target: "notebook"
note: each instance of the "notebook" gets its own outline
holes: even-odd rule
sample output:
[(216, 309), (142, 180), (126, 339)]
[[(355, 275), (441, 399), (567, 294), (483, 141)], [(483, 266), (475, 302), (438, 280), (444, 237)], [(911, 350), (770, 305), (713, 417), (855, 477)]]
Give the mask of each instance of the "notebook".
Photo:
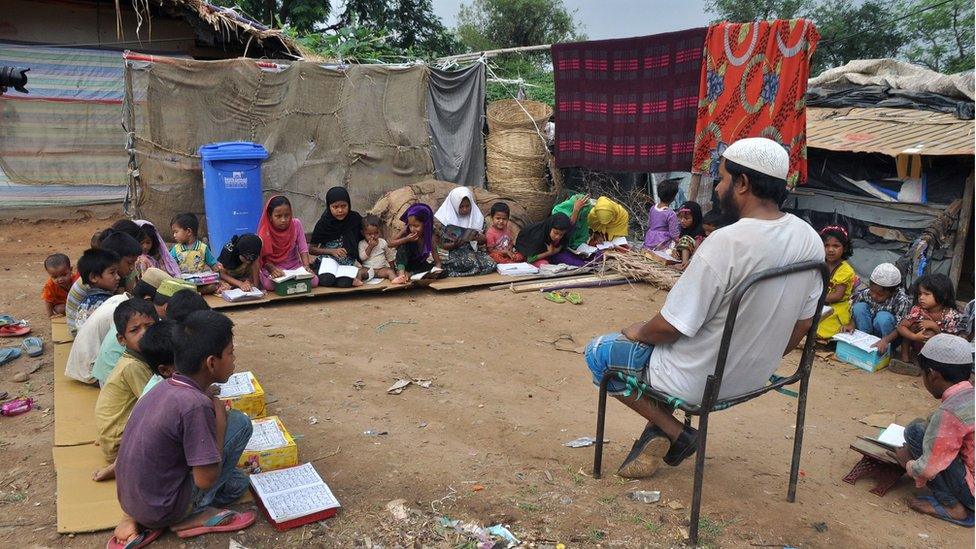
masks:
[(310, 462), (298, 466), (250, 475), (250, 483), (255, 493), (258, 504), (273, 527), (278, 531), (282, 531), (329, 518), (335, 515), (340, 505), (328, 486), (321, 478)]
[(249, 291), (245, 291), (239, 288), (234, 288), (221, 292), (221, 297), (228, 302), (237, 302), (261, 299), (264, 297), (264, 292), (257, 288), (253, 288)]
[(281, 277), (271, 279), (276, 283), (280, 283), (292, 280), (310, 279), (314, 276), (303, 267), (299, 267), (295, 269), (284, 269)]
[(320, 275), (331, 274), (338, 278), (357, 278), (359, 271), (357, 267), (349, 265), (341, 265), (334, 259), (330, 257), (323, 257), (320, 262), (318, 273)]

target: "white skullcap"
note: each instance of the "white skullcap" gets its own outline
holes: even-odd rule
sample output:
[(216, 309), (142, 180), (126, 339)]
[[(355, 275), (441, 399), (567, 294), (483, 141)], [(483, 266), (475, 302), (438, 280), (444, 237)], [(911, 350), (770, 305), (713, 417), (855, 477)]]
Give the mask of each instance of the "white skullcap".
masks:
[(945, 364), (956, 364), (960, 365), (973, 363), (973, 346), (965, 339), (959, 336), (940, 333), (930, 338), (924, 345), (919, 354), (929, 359)]
[(880, 286), (889, 288), (897, 286), (901, 283), (902, 277), (901, 273), (897, 267), (890, 263), (881, 263), (873, 270), (870, 277), (870, 281)]
[(732, 161), (742, 166), (784, 181), (787, 179), (789, 168), (789, 155), (783, 147), (774, 141), (766, 138), (745, 138), (734, 142), (726, 148), (722, 156), (728, 160)]

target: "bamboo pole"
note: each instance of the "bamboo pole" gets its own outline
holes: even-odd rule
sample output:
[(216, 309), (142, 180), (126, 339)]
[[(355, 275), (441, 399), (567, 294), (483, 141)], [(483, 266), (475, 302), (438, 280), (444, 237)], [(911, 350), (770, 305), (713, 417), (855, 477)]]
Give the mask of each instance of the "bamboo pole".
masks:
[(966, 253), (965, 247), (967, 242), (973, 216), (974, 202), (974, 177), (971, 173), (966, 181), (959, 219), (957, 227), (949, 276), (957, 292), (961, 275)]

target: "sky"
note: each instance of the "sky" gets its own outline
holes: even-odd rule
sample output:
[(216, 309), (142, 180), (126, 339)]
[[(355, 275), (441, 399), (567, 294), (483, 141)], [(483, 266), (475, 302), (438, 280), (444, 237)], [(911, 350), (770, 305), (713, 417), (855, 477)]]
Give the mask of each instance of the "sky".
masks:
[[(576, 10), (575, 19), (583, 24), (583, 30), (589, 40), (642, 36), (702, 26), (707, 26), (713, 15), (705, 13), (703, 0), (563, 0), (565, 6), (571, 11)], [(457, 14), (462, 3), (471, 3), (458, 0), (432, 0), (434, 11), (450, 29), (455, 27)]]

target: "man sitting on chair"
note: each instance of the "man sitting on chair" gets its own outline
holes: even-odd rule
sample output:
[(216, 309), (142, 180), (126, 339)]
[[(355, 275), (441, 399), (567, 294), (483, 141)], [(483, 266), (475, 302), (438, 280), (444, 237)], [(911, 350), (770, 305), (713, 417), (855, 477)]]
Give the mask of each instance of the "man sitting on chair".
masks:
[[(708, 375), (714, 372), (730, 303), (735, 290), (749, 276), (760, 271), (807, 261), (824, 261), (824, 246), (816, 231), (804, 221), (779, 209), (787, 195), (788, 154), (780, 144), (765, 138), (745, 138), (730, 145), (722, 155), (716, 192), (722, 212), (734, 223), (713, 232), (701, 245), (656, 316), (650, 320), (591, 340), (584, 354), (597, 386), (608, 368), (625, 370), (651, 387), (691, 404), (700, 404)], [(797, 345), (811, 325), (822, 288), (819, 272), (807, 271), (758, 282), (741, 301), (718, 399), (740, 395), (762, 387), (777, 369), (782, 356)], [(698, 430), (684, 425), (666, 408), (631, 391), (622, 380), (612, 379), (607, 392), (648, 420), (647, 426), (617, 473), (631, 479), (651, 476), (662, 461), (674, 467), (698, 449)]]

